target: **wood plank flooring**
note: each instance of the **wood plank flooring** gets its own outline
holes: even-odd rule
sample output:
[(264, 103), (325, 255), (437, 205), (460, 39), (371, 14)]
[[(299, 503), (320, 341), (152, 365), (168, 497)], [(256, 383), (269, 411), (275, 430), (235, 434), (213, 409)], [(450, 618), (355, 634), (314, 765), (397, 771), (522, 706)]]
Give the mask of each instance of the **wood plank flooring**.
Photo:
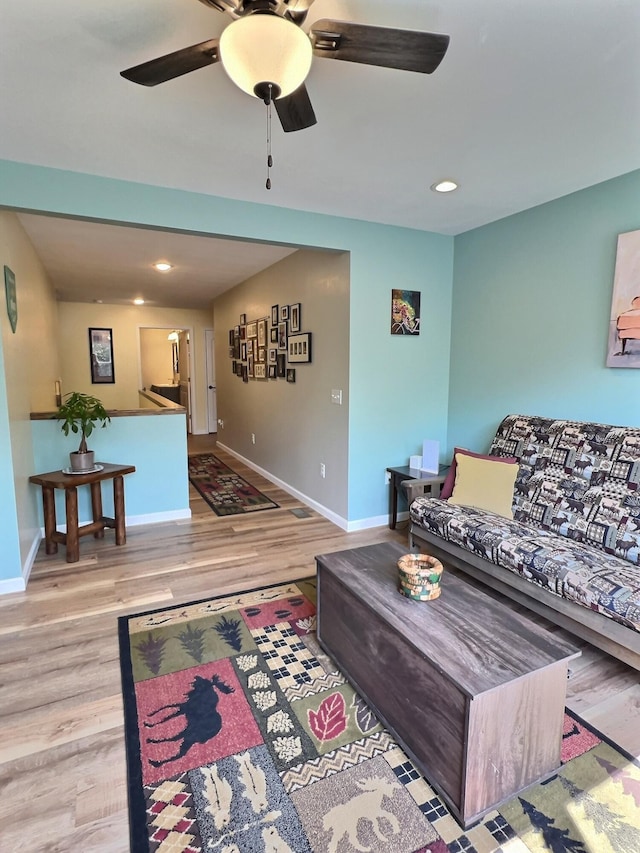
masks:
[[(0, 851), (50, 851), (56, 853), (124, 853), (128, 850), (126, 776), (117, 634), (117, 616), (236, 590), (289, 580), (315, 572), (315, 554), (384, 541), (406, 541), (406, 529), (382, 528), (347, 534), (215, 446), (215, 436), (190, 436), (190, 452), (212, 451), (279, 504), (281, 509), (219, 519), (192, 488), (192, 520), (128, 528), (126, 546), (115, 547), (111, 530), (103, 540), (81, 539), (79, 563), (66, 564), (63, 547), (58, 555), (47, 557), (42, 545), (26, 592), (0, 597)], [(570, 706), (635, 755), (640, 755), (640, 674), (585, 645), (582, 658), (574, 662), (568, 690)], [(295, 518), (291, 509), (307, 509), (307, 518)]]

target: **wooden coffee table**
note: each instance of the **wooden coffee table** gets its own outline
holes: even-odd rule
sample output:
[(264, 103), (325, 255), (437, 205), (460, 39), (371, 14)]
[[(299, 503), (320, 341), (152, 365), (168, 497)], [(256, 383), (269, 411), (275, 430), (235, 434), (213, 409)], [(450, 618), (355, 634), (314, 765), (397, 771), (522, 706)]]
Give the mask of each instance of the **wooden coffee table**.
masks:
[(524, 788), (553, 774), (559, 767), (569, 661), (581, 655), (580, 650), (450, 572), (444, 570), (441, 597), (429, 602), (415, 602), (397, 592), (397, 560), (408, 548), (393, 542), (316, 556), (318, 575), (318, 640), (430, 782), (465, 829)]

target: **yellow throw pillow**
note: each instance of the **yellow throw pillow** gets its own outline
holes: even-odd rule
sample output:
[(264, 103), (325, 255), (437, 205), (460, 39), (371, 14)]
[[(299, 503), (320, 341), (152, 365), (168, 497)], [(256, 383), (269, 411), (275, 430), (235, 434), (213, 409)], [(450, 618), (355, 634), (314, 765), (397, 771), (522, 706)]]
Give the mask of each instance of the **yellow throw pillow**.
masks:
[(477, 507), (500, 515), (512, 519), (513, 515), (512, 507), (515, 481), (519, 468), (516, 464), (478, 458), (456, 453), (456, 476), (454, 488), (449, 502), (453, 504)]

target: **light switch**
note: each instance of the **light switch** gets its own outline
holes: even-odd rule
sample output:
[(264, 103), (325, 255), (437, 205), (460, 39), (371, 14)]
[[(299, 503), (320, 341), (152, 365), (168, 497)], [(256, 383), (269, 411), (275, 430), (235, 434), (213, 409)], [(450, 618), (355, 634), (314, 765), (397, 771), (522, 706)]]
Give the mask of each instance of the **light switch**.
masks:
[(332, 389), (331, 394), (331, 403), (338, 405), (342, 405), (342, 390), (338, 389)]

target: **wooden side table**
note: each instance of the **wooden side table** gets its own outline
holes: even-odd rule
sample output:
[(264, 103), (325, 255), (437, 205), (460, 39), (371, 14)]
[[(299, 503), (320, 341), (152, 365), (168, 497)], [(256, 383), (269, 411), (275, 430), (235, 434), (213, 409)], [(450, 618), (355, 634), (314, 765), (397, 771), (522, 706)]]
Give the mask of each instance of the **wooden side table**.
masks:
[[(76, 562), (79, 558), (79, 537), (93, 533), (95, 538), (104, 538), (104, 528), (115, 528), (115, 537), (116, 545), (125, 545), (126, 539), (123, 475), (135, 472), (135, 466), (101, 463), (102, 470), (91, 473), (69, 475), (60, 470), (43, 474), (34, 475), (29, 478), (30, 482), (41, 486), (42, 490), (46, 554), (51, 555), (58, 552), (58, 542), (66, 546), (66, 562)], [(78, 526), (78, 509), (77, 486), (90, 485), (93, 522)], [(114, 503), (114, 518), (103, 517), (101, 486), (102, 481), (113, 479)], [(67, 533), (57, 532), (54, 489), (63, 489), (65, 493), (66, 525)]]
[(390, 473), (389, 514), (390, 518), (389, 527), (394, 530), (397, 524), (398, 498), (402, 481), (417, 479), (429, 489), (435, 498), (439, 495), (440, 487), (444, 483), (449, 466), (441, 465), (438, 474), (427, 474), (409, 466), (387, 467), (386, 471)]

